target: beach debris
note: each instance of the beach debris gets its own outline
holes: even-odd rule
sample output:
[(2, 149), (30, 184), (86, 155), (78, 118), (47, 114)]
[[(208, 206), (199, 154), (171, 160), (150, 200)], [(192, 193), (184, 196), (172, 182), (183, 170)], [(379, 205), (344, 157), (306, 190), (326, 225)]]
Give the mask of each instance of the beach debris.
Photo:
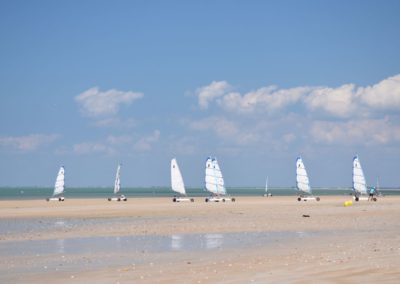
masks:
[(302, 217), (303, 217), (307, 218), (311, 216), (307, 214), (303, 214)]
[(344, 207), (348, 207), (353, 205), (353, 204), (352, 200), (348, 200), (344, 202)]

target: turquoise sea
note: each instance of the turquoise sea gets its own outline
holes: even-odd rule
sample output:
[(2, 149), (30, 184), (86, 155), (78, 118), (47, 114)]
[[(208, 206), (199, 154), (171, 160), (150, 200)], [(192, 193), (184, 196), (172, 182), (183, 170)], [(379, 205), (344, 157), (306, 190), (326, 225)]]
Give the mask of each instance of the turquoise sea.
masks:
[[(17, 199), (44, 199), (52, 195), (53, 188), (49, 187), (0, 187), (0, 200)], [(64, 195), (67, 198), (106, 198), (113, 195), (113, 188), (109, 187), (85, 187), (67, 188)], [(122, 188), (121, 193), (128, 197), (172, 197), (174, 194), (169, 187), (133, 187), (131, 188)], [(258, 187), (228, 187), (227, 189), (228, 195), (235, 196), (262, 196), (264, 193), (264, 188)], [(325, 188), (313, 188), (314, 195), (350, 195), (352, 192), (351, 188), (329, 188), (323, 187)], [(276, 196), (294, 196), (298, 194), (294, 188), (282, 187), (269, 187), (269, 192)], [(190, 187), (186, 189), (188, 196), (199, 197), (206, 196), (209, 194), (201, 188), (196, 188)], [(400, 188), (381, 188), (380, 191), (383, 195), (400, 195)]]

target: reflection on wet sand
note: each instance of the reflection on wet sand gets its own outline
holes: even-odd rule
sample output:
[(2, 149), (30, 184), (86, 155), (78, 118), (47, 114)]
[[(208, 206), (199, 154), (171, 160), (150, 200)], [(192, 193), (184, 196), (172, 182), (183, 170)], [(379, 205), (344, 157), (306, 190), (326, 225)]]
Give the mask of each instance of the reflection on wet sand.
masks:
[(206, 243), (206, 249), (215, 249), (221, 247), (223, 244), (223, 238), (224, 238), (223, 234), (208, 234), (204, 235)]
[[(171, 250), (176, 251), (188, 250), (199, 249), (214, 249), (222, 247), (224, 239), (224, 234), (200, 234), (196, 235), (192, 234), (175, 234), (171, 236)], [(192, 244), (195, 241), (197, 245)]]
[(171, 250), (182, 250), (183, 240), (183, 236), (181, 235), (172, 235), (171, 238)]
[(56, 241), (56, 247), (57, 253), (62, 254), (66, 253), (65, 252), (65, 239), (60, 239)]

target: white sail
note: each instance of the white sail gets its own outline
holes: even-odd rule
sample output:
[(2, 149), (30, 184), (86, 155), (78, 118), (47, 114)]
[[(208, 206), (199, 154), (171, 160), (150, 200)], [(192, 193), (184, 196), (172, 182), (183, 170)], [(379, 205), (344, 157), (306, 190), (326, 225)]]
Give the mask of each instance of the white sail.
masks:
[(268, 191), (268, 176), (266, 179), (265, 192), (267, 195)]
[(297, 189), (302, 192), (306, 193), (311, 194), (311, 190), (309, 182), (309, 180), (304, 164), (301, 157), (298, 157), (296, 161), (296, 175)]
[(226, 194), (226, 190), (224, 184), (224, 180), (217, 160), (218, 159), (209, 157), (206, 161), (205, 176), (205, 186), (206, 190), (214, 194), (220, 195), (224, 195)]
[(65, 173), (64, 168), (65, 167), (61, 166), (58, 173), (55, 184), (53, 195), (54, 196), (62, 194), (64, 192), (65, 182)]
[(186, 194), (184, 183), (179, 167), (175, 158), (171, 160), (171, 186), (172, 190), (183, 195), (187, 195)]
[(120, 182), (120, 171), (121, 165), (119, 164), (117, 168), (116, 176), (115, 179), (114, 190), (114, 194), (117, 194), (120, 190), (121, 185)]
[(366, 181), (364, 175), (358, 156), (355, 156), (353, 159), (353, 189), (356, 194), (367, 194), (367, 190)]

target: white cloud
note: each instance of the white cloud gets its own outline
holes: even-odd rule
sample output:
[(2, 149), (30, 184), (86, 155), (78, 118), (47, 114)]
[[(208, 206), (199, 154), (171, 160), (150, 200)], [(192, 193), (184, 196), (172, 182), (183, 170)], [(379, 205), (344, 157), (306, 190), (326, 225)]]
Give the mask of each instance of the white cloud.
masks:
[(143, 152), (148, 151), (152, 149), (152, 145), (158, 141), (160, 137), (160, 131), (158, 130), (154, 130), (154, 132), (150, 135), (144, 137), (140, 139), (134, 144), (134, 148), (136, 151)]
[(321, 121), (314, 122), (311, 128), (310, 133), (314, 140), (319, 143), (353, 145), (382, 145), (395, 142), (400, 142), (400, 126), (394, 125), (387, 119), (380, 119), (372, 120), (374, 119), (355, 120), (343, 122)]
[(346, 84), (336, 88), (318, 88), (305, 97), (304, 101), (309, 109), (314, 110), (323, 110), (337, 117), (366, 117), (376, 110), (400, 110), (400, 74), (381, 81), (375, 85), (364, 87), (357, 87), (353, 84)]
[(130, 91), (126, 92), (120, 91), (113, 89), (107, 91), (101, 92), (98, 87), (93, 87), (75, 97), (75, 101), (79, 104), (82, 113), (87, 116), (94, 117), (109, 115), (115, 115), (118, 113), (120, 105), (129, 105), (135, 100), (142, 98), (144, 94), (137, 92), (132, 92)]
[(323, 87), (317, 88), (303, 98), (306, 105), (310, 110), (314, 111), (321, 110), (326, 112), (332, 115), (340, 117), (346, 117), (354, 115), (355, 111), (358, 107), (356, 99), (356, 87), (352, 84), (347, 84), (341, 86), (337, 88), (331, 88)]
[(312, 113), (321, 113), (340, 118), (361, 117), (367, 117), (376, 111), (383, 110), (400, 110), (400, 74), (381, 81), (374, 85), (365, 87), (358, 87), (354, 84), (345, 84), (338, 87), (312, 86), (307, 86), (284, 89), (280, 89), (275, 86), (268, 86), (243, 94), (236, 92), (229, 92), (230, 86), (226, 81), (214, 82), (207, 86), (198, 89), (197, 93), (199, 97), (199, 104), (201, 108), (206, 109), (210, 103), (215, 101), (220, 107), (230, 112), (254, 114), (258, 111), (267, 112), (282, 110), (291, 106), (296, 106), (295, 112), (300, 112), (304, 104)]
[(41, 147), (52, 143), (59, 138), (59, 135), (53, 134), (49, 135), (39, 134), (32, 134), (25, 136), (14, 136), (0, 137), (0, 146), (5, 148), (9, 147), (17, 150), (23, 152), (27, 152), (36, 150)]
[(362, 102), (371, 107), (378, 109), (388, 109), (400, 110), (400, 75), (395, 75), (397, 76), (390, 77), (372, 86), (369, 86), (365, 88), (360, 88), (361, 98)]
[(247, 93), (243, 95), (239, 93), (230, 93), (222, 97), (218, 102), (220, 106), (227, 110), (232, 111), (248, 113), (251, 113), (257, 110), (270, 111), (274, 111), (296, 103), (300, 100), (302, 96), (312, 89), (308, 87), (301, 87), (286, 89), (279, 89), (275, 86), (267, 86), (252, 92)]
[(212, 83), (206, 86), (199, 88), (196, 90), (196, 94), (198, 97), (198, 101), (200, 108), (205, 109), (207, 109), (210, 102), (211, 102), (217, 98), (222, 96), (232, 87), (225, 81), (213, 81)]

